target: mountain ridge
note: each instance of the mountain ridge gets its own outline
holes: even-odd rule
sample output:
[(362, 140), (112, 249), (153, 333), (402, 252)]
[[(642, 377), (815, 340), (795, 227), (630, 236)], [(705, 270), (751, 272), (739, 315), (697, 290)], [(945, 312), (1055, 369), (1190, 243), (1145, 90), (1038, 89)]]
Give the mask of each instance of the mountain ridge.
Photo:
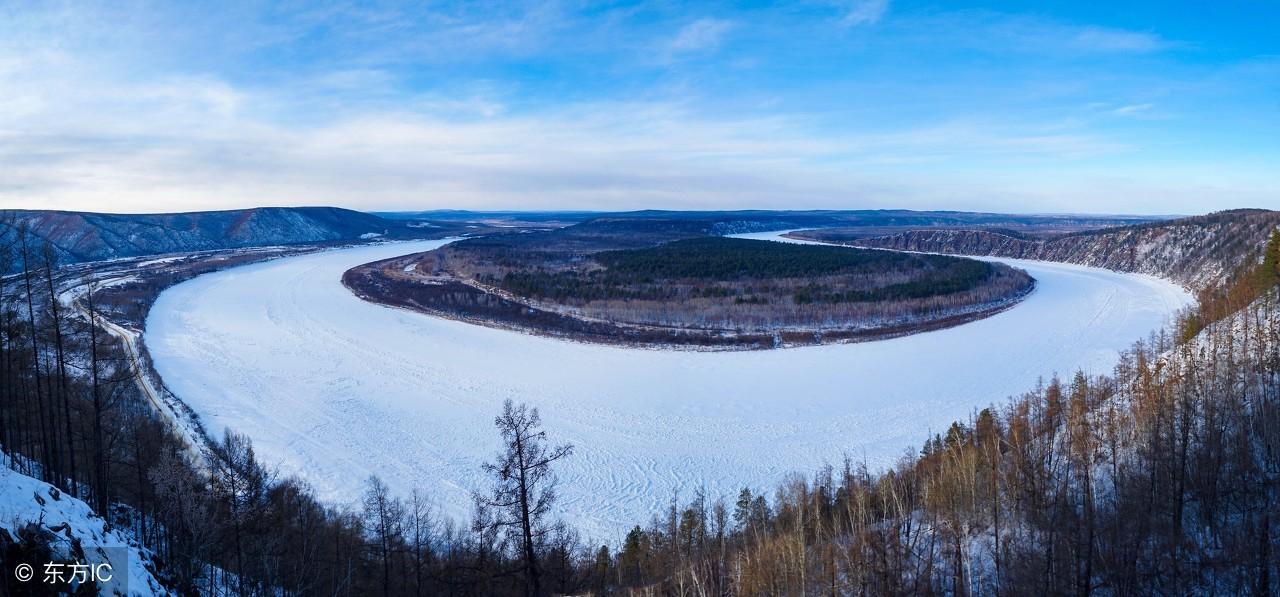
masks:
[(36, 237), (38, 243), (49, 242), (60, 262), (71, 263), (179, 252), (243, 248), (259, 246), (368, 240), (374, 238), (405, 239), (437, 236), (459, 226), (421, 221), (392, 220), (361, 212), (337, 207), (260, 207), (231, 210), (143, 214), (117, 214), (90, 212), (30, 210), (0, 210), (0, 238), (12, 239), (23, 227)]
[[(1273, 229), (1280, 225), (1280, 211), (1249, 210), (1226, 211), (1171, 220), (1077, 232), (1044, 239), (1018, 238), (996, 230), (969, 229), (915, 230), (867, 238), (847, 239), (847, 243), (862, 247), (1065, 262), (1167, 278), (1193, 290), (1223, 285), (1240, 266), (1239, 257), (1245, 255), (1250, 263), (1258, 261)], [(828, 233), (805, 236), (840, 241)]]

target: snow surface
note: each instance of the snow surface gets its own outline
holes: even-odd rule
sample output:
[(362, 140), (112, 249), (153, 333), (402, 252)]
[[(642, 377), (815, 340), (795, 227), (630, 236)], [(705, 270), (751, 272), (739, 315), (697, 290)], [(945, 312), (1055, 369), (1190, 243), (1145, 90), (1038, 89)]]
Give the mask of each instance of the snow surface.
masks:
[[(559, 465), (562, 516), (598, 540), (616, 541), (628, 527), (646, 521), (678, 495), (684, 501), (702, 486), (710, 497), (732, 498), (742, 486), (771, 491), (788, 472), (809, 473), (848, 454), (879, 469), (974, 410), (1031, 388), (1042, 374), (1109, 371), (1119, 351), (1167, 322), (1170, 315), (1192, 299), (1178, 286), (1158, 279), (1074, 265), (1006, 260), (1037, 278), (1037, 289), (1016, 308), (954, 328), (883, 341), (759, 351), (711, 352), (623, 348), (564, 341), (473, 325), (364, 302), (340, 284), (342, 272), (359, 264), (431, 249), (448, 241), (423, 241), (336, 250), (239, 267), (198, 277), (165, 291), (151, 310), (144, 335), (156, 368), (170, 389), (196, 411), (215, 438), (227, 426), (252, 438), (259, 456), (284, 472), (302, 475), (325, 498), (349, 502), (359, 497), (366, 477), (375, 473), (403, 495), (418, 486), (434, 495), (445, 513), (461, 520), (470, 515), (470, 492), (485, 485), (480, 468), (500, 447), (492, 422), (507, 397), (539, 407), (552, 441), (575, 443), (577, 453)], [(743, 237), (776, 238), (777, 232)]]
[[(61, 559), (74, 561), (69, 538), (80, 541), (87, 564), (110, 564), (110, 579), (98, 585), (100, 595), (131, 595), (144, 596), (164, 594), (164, 589), (147, 568), (153, 565), (149, 553), (137, 543), (130, 532), (119, 529), (107, 529), (104, 520), (96, 515), (86, 503), (61, 492), (51, 485), (19, 473), (0, 462), (0, 526), (16, 537), (18, 528), (28, 523), (40, 522), (48, 529), (60, 528), (65, 524), (69, 529), (56, 533), (60, 541), (51, 546)], [(44, 570), (38, 569), (31, 586), (39, 586), (43, 580)], [(62, 572), (69, 576), (70, 570), (63, 567)]]
[(189, 256), (185, 254), (178, 254), (180, 255), (169, 256), (140, 262), (135, 266), (140, 268), (151, 267), (151, 266), (168, 264), (185, 259)]

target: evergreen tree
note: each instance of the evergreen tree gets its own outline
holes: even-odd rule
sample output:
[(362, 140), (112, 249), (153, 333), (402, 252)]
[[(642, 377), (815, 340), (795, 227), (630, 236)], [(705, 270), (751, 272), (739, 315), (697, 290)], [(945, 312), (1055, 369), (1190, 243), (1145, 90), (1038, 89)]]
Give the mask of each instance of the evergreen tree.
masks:
[(1254, 271), (1254, 279), (1255, 289), (1259, 292), (1264, 292), (1280, 284), (1280, 229), (1272, 231), (1269, 241), (1264, 251), (1263, 261)]

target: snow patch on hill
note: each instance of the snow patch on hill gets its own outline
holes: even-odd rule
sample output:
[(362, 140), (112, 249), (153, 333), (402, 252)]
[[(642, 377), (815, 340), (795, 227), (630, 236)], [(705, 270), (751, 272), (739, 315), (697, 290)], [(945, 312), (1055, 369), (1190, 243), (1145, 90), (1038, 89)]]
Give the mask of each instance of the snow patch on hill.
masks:
[[(63, 493), (53, 486), (17, 472), (7, 466), (0, 466), (0, 531), (16, 539), (21, 529), (32, 523), (55, 540), (49, 545), (60, 560), (92, 564), (110, 564), (112, 580), (98, 584), (101, 595), (134, 595), (145, 596), (167, 594), (166, 590), (153, 575), (155, 564), (149, 552), (139, 544), (128, 530), (107, 527), (105, 520), (95, 514), (86, 503)], [(32, 583), (38, 587), (45, 571), (37, 569)], [(10, 562), (3, 562), (4, 574), (11, 574)]]

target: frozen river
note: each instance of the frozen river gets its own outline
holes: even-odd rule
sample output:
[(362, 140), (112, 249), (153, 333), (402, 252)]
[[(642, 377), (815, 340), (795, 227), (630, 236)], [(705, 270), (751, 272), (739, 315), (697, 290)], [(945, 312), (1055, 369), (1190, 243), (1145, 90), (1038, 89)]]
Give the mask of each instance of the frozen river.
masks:
[(356, 298), (339, 282), (344, 271), (358, 264), (433, 248), (447, 241), (427, 241), (336, 250), (256, 264), (201, 276), (164, 291), (151, 310), (144, 337), (157, 369), (170, 389), (199, 414), (210, 433), (220, 435), (225, 426), (251, 437), (261, 460), (309, 481), (325, 499), (353, 502), (374, 472), (403, 495), (420, 487), (460, 522), (470, 514), (470, 491), (483, 485), (480, 465), (500, 448), (492, 422), (507, 397), (538, 407), (553, 441), (575, 443), (576, 453), (559, 467), (562, 516), (598, 539), (616, 541), (624, 529), (647, 520), (677, 496), (683, 501), (703, 486), (709, 496), (732, 499), (743, 486), (771, 491), (787, 472), (811, 472), (848, 454), (879, 469), (970, 412), (1031, 388), (1042, 374), (1109, 371), (1118, 351), (1162, 325), (1191, 298), (1174, 284), (1152, 278), (1072, 265), (1006, 260), (1037, 278), (1037, 290), (1018, 306), (992, 317), (950, 329), (876, 342), (748, 352), (702, 352), (632, 349), (569, 342), (487, 328), (376, 305)]

